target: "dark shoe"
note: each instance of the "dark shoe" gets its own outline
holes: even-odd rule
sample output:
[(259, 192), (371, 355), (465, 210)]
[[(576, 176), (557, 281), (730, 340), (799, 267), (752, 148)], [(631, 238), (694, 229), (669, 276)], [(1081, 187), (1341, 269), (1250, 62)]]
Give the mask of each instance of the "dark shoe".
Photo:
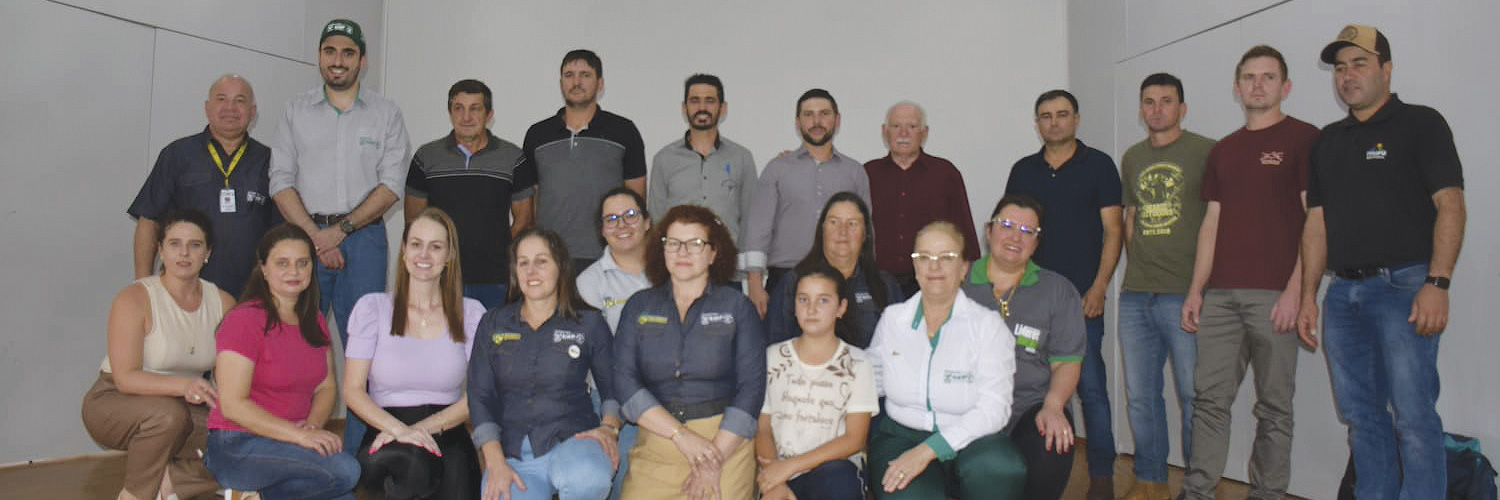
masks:
[(1086, 495), (1086, 500), (1115, 500), (1113, 476), (1091, 476), (1090, 485)]

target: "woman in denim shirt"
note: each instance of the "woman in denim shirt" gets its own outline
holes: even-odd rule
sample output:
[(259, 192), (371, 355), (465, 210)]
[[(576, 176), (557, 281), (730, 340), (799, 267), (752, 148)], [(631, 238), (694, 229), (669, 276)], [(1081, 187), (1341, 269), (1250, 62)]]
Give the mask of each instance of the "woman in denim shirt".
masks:
[(623, 308), (615, 348), (615, 384), (625, 417), (636, 421), (643, 430), (629, 456), (631, 466), (623, 487), (623, 498), (699, 498), (750, 499), (755, 487), (755, 465), (752, 442), (765, 390), (765, 338), (759, 315), (749, 299), (737, 290), (723, 285), (733, 277), (737, 250), (724, 224), (708, 209), (692, 204), (673, 207), (657, 225), (648, 241), (646, 273), (656, 287), (636, 293)]
[[(611, 336), (603, 316), (583, 303), (572, 283), (572, 261), (560, 237), (550, 230), (528, 229), (516, 237), (510, 251), (512, 266), (509, 290), (512, 303), (488, 312), (480, 322), (470, 359), (467, 387), (474, 444), (480, 448), (486, 465), (482, 499), (550, 499), (555, 491), (561, 500), (604, 499), (609, 493), (617, 457), (616, 438), (620, 423), (617, 400), (611, 395)], [(594, 410), (585, 379), (592, 373), (601, 392), (603, 419)]]

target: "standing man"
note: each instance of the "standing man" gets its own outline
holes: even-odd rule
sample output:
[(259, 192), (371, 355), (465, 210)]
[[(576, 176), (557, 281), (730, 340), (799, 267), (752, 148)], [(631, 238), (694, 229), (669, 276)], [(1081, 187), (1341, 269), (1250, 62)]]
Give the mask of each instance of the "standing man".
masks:
[(757, 178), (756, 167), (750, 150), (720, 135), (718, 127), (720, 120), (727, 108), (721, 80), (717, 76), (706, 74), (694, 74), (684, 82), (683, 114), (689, 126), (682, 139), (668, 144), (655, 154), (651, 167), (649, 213), (665, 214), (671, 207), (682, 204), (696, 204), (708, 207), (723, 221), (738, 244), (755, 191)]
[(1184, 485), (1187, 499), (1213, 500), (1228, 454), (1233, 404), (1248, 365), (1255, 373), (1257, 428), (1249, 465), (1250, 498), (1276, 500), (1285, 496), (1290, 477), (1291, 441), (1293, 434), (1293, 401), (1298, 345), (1294, 334), (1301, 283), (1298, 251), (1303, 223), (1309, 151), (1318, 134), (1316, 127), (1286, 115), (1280, 105), (1292, 88), (1282, 54), (1271, 46), (1257, 45), (1245, 53), (1236, 67), (1233, 91), (1244, 109), (1245, 126), (1220, 140), (1210, 152), (1203, 176), (1202, 195), (1208, 206), (1198, 234), (1194, 273), (1181, 313), (1182, 328), (1197, 335), (1192, 450)]
[(559, 233), (567, 244), (576, 272), (581, 272), (602, 255), (603, 246), (594, 219), (594, 203), (613, 187), (623, 185), (646, 197), (646, 167), (642, 137), (631, 120), (601, 109), (597, 102), (598, 93), (604, 89), (601, 59), (591, 50), (577, 49), (565, 54), (560, 69), (560, 86), (565, 104), (555, 115), (533, 124), (526, 133), (523, 143), (525, 167), (537, 172), (536, 224)]
[(841, 120), (836, 102), (828, 91), (814, 87), (799, 97), (796, 109), (796, 124), (802, 139), (802, 147), (770, 160), (759, 179), (743, 239), (749, 296), (761, 315), (765, 315), (769, 297), (767, 289), (773, 289), (781, 276), (805, 256), (811, 247), (819, 222), (819, 214), (829, 197), (841, 191), (853, 191), (868, 203), (870, 198), (869, 180), (861, 164), (835, 150), (832, 141)]
[(457, 228), (465, 295), (477, 299), (488, 309), (504, 302), (509, 275), (509, 248), (512, 236), (530, 224), (536, 183), (535, 164), (522, 162), (521, 148), (495, 136), (486, 128), (493, 116), (492, 90), (479, 80), (465, 79), (454, 84), (448, 92), (448, 113), (454, 130), (445, 137), (423, 145), (415, 152), (406, 181), (405, 217), (408, 223), (427, 205), (440, 208), (449, 214)]
[[(301, 94), (287, 103), (284, 116), (272, 144), (270, 187), (275, 201), (286, 220), (308, 232), (315, 245), (320, 303), (325, 310), (332, 306), (341, 341), (346, 343), (348, 315), (356, 301), (366, 293), (384, 290), (388, 264), (386, 234), (382, 216), (399, 198), (404, 186), (410, 146), (402, 115), (395, 103), (360, 85), (359, 75), (366, 61), (366, 47), (360, 26), (351, 20), (337, 19), (327, 23), (320, 34), (319, 67), (324, 85)], [(349, 411), (344, 434), (345, 451), (353, 452), (363, 437), (365, 424)]]
[(923, 148), (929, 130), (923, 109), (914, 102), (901, 101), (891, 107), (881, 128), (883, 137), (889, 151), (888, 156), (869, 161), (864, 166), (870, 185), (872, 218), (875, 231), (875, 254), (878, 265), (896, 278), (905, 296), (911, 296), (917, 289), (913, 264), (910, 256), (917, 230), (935, 220), (946, 220), (955, 224), (965, 237), (964, 259), (975, 262), (980, 256), (979, 245), (962, 175), (950, 161), (926, 153)]
[(201, 276), (232, 295), (238, 297), (255, 261), (254, 249), (261, 237), (278, 218), (269, 201), (268, 170), (272, 150), (248, 136), (248, 128), (258, 115), (254, 94), (248, 81), (238, 75), (226, 74), (215, 80), (204, 103), (208, 124), (203, 132), (174, 141), (162, 149), (156, 163), (127, 212), (136, 219), (133, 249), (136, 279), (153, 274), (157, 255), (156, 246), (157, 219), (173, 211), (184, 208), (196, 209), (208, 215), (214, 228), (213, 258), (205, 262)]
[(1207, 207), (1200, 194), (1205, 162), (1216, 141), (1182, 129), (1181, 120), (1187, 111), (1181, 80), (1165, 72), (1146, 76), (1140, 87), (1140, 116), (1148, 129), (1148, 138), (1130, 147), (1121, 159), (1125, 210), (1127, 262), (1119, 305), (1119, 337), (1124, 360), (1128, 397), (1128, 414), (1134, 434), (1136, 482), (1126, 496), (1127, 500), (1167, 500), (1167, 462), (1169, 446), (1163, 390), (1163, 366), (1170, 357), (1181, 415), (1181, 445), (1184, 461), (1190, 464), (1196, 351), (1194, 335), (1182, 329), (1181, 312), (1193, 275), (1197, 236)]
[(1306, 343), (1316, 346), (1316, 292), (1325, 267), (1333, 273), (1325, 299), (1324, 335), (1333, 390), (1341, 417), (1347, 424), (1356, 474), (1355, 495), (1359, 498), (1443, 498), (1447, 483), (1442, 423), (1435, 406), (1439, 391), (1437, 360), (1439, 336), (1447, 325), (1450, 283), (1461, 246), (1466, 218), (1462, 171), (1452, 134), (1444, 118), (1432, 108), (1404, 103), (1390, 91), (1392, 68), (1390, 42), (1371, 26), (1349, 25), (1321, 52), (1322, 61), (1333, 65), (1334, 83), (1341, 100), (1349, 106), (1349, 116), (1325, 127), (1313, 149), (1307, 199), (1309, 208), (1302, 249), (1304, 262), (1299, 330)]
[(1075, 286), (1082, 298), (1087, 340), (1078, 388), (1087, 440), (1086, 454), (1091, 480), (1087, 496), (1088, 500), (1114, 500), (1113, 475), (1116, 453), (1107, 380), (1107, 371), (1101, 351), (1105, 328), (1104, 321), (1105, 295), (1119, 259), (1123, 235), (1120, 176), (1114, 162), (1106, 153), (1087, 146), (1075, 136), (1080, 117), (1076, 98), (1068, 90), (1047, 91), (1039, 96), (1034, 107), (1037, 129), (1044, 143), (1041, 150), (1016, 162), (1009, 175), (1004, 194), (1026, 194), (1040, 201), (1046, 213), (1047, 235), (1041, 238), (1033, 258), (1038, 265), (1063, 275)]

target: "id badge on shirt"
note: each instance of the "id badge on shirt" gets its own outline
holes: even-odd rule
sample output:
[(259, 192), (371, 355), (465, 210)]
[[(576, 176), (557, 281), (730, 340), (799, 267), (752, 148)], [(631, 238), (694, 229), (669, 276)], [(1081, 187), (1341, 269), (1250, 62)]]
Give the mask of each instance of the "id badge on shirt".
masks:
[(219, 209), (221, 213), (236, 213), (236, 206), (235, 189), (227, 187), (222, 189), (221, 190), (219, 196)]

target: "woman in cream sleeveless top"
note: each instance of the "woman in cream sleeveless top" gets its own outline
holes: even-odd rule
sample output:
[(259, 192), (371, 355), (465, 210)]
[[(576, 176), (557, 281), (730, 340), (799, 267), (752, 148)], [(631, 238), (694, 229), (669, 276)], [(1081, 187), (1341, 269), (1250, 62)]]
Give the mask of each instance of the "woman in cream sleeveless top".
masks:
[(125, 479), (118, 499), (139, 500), (188, 498), (218, 489), (217, 483), (198, 457), (205, 443), (208, 408), (217, 404), (217, 392), (204, 374), (213, 368), (215, 353), (214, 329), (235, 300), (198, 274), (211, 251), (212, 231), (208, 218), (199, 211), (173, 212), (159, 221), (156, 241), (164, 270), (158, 275), (140, 278), (120, 291), (113, 299), (107, 329), (108, 345), (98, 379), (85, 396), (82, 407), (83, 426), (101, 446), (126, 451)]

